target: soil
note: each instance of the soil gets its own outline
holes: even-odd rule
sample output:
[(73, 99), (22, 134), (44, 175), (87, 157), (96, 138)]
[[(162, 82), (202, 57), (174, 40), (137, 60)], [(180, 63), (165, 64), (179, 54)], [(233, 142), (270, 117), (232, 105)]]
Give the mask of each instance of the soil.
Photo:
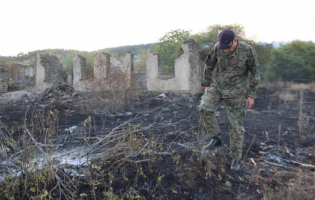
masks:
[[(314, 153), (315, 139), (314, 127), (315, 123), (315, 93), (305, 91), (303, 112), (308, 116), (308, 125), (306, 139), (300, 140), (298, 123), (300, 108), (299, 100), (300, 92), (295, 90), (296, 97), (295, 101), (285, 102), (275, 95), (277, 88), (259, 88), (253, 109), (247, 112), (244, 124), (246, 130), (243, 148), (243, 158), (241, 162), (241, 169), (237, 172), (230, 171), (228, 121), (223, 101), (219, 107), (217, 119), (220, 124), (223, 146), (217, 148), (210, 154), (203, 157), (200, 153), (202, 146), (211, 141), (209, 137), (198, 134), (198, 121), (199, 117), (198, 108), (202, 94), (197, 95), (166, 93), (164, 97), (158, 93), (147, 92), (131, 105), (126, 107), (118, 113), (110, 114), (103, 112), (97, 112), (93, 109), (87, 109), (80, 104), (80, 96), (67, 103), (57, 105), (52, 109), (49, 105), (47, 99), (37, 100), (30, 103), (20, 102), (0, 104), (0, 114), (2, 123), (9, 130), (18, 124), (22, 124), (27, 109), (26, 117), (30, 120), (38, 110), (58, 110), (58, 133), (55, 140), (64, 142), (62, 149), (71, 149), (87, 145), (81, 138), (86, 132), (84, 121), (91, 117), (91, 128), (88, 132), (88, 137), (103, 137), (111, 132), (116, 126), (129, 127), (144, 127), (143, 131), (137, 132), (136, 137), (141, 138), (141, 149), (146, 143), (152, 146), (150, 154), (142, 152), (131, 161), (117, 162), (125, 156), (118, 155), (103, 163), (101, 158), (93, 160), (93, 165), (89, 166), (82, 164), (75, 166), (59, 165), (60, 176), (65, 179), (69, 177), (76, 186), (77, 191), (73, 198), (78, 199), (115, 199), (114, 194), (126, 199), (262, 199), (266, 183), (276, 188), (279, 183), (273, 179), (273, 171), (291, 171), (299, 166), (289, 161), (293, 160), (300, 163), (313, 164), (315, 159)], [(51, 190), (55, 185), (51, 183), (50, 188), (52, 198), (58, 198), (61, 193), (58, 189)], [(17, 140), (24, 134), (17, 129), (10, 135)], [(77, 125), (76, 131), (70, 133), (64, 130)], [(92, 139), (88, 142), (89, 146), (98, 141)], [(39, 105), (48, 105), (44, 109)], [(3, 129), (3, 134), (9, 134)]]

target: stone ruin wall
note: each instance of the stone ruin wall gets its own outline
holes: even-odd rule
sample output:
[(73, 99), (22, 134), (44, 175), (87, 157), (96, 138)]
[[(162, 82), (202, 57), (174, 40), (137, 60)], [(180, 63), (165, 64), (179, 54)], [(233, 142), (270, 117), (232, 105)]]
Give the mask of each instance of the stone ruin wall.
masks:
[(146, 71), (147, 69), (147, 88), (149, 91), (178, 92), (183, 92), (198, 93), (203, 92), (204, 88), (200, 85), (202, 81), (206, 55), (202, 51), (193, 39), (189, 39), (184, 42), (181, 47), (181, 53), (175, 61), (175, 67), (174, 65), (175, 73), (175, 77), (166, 80), (160, 78), (159, 73), (158, 59), (158, 55), (147, 50)]
[[(127, 78), (130, 80), (132, 76), (133, 70), (133, 53), (127, 52), (122, 56), (120, 57), (119, 61), (112, 57), (108, 53), (104, 52), (100, 52), (95, 55), (94, 60), (94, 80), (88, 80), (87, 74), (86, 59), (82, 55), (78, 55), (73, 58), (73, 86), (76, 91), (80, 91), (97, 90), (97, 86), (101, 86), (104, 80), (109, 77), (111, 73), (109, 69), (117, 67), (127, 74)], [(129, 85), (130, 87), (130, 81)]]
[(106, 79), (107, 75), (109, 66), (110, 68), (110, 54), (109, 54), (105, 52), (100, 52), (96, 54), (94, 58), (94, 79)]
[(56, 56), (48, 53), (38, 53), (36, 57), (36, 82), (35, 89), (40, 91), (44, 91), (46, 89), (51, 87), (56, 84), (60, 82), (64, 82), (63, 78), (62, 77), (62, 65), (59, 60)]
[(8, 73), (6, 69), (0, 68), (0, 93), (4, 93), (8, 92), (8, 88), (9, 80)]
[(31, 88), (35, 86), (35, 70), (32, 66), (18, 63), (14, 63), (13, 66), (13, 73), (10, 75), (9, 80), (9, 87), (13, 87), (17, 86), (21, 89), (26, 88)]
[(119, 66), (124, 73), (126, 73), (127, 79), (128, 80), (129, 80), (127, 84), (127, 87), (130, 87), (130, 80), (131, 80), (134, 69), (134, 57), (132, 53), (130, 52), (125, 52), (127, 53), (123, 53), (125, 54), (121, 56), (120, 61), (121, 61), (120, 66)]
[(71, 74), (67, 74), (67, 83), (70, 87), (71, 86), (73, 85), (72, 80), (72, 75)]
[(18, 72), (20, 77), (24, 79), (26, 79), (33, 78), (35, 75), (35, 71), (33, 67), (32, 66), (18, 63), (14, 63), (14, 67), (16, 68)]
[(86, 58), (80, 55), (76, 55), (73, 59), (73, 79), (72, 84), (75, 90), (78, 91), (83, 91), (88, 90), (84, 87), (88, 84), (84, 82), (87, 80), (87, 71)]

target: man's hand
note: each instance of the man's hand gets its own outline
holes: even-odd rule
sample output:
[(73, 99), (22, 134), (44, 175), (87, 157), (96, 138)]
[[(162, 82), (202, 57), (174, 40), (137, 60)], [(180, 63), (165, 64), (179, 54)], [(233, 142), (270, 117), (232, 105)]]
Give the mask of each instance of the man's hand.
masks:
[(250, 97), (249, 96), (246, 102), (246, 109), (251, 109), (254, 104), (254, 98)]
[(209, 87), (205, 87), (205, 93), (211, 88)]

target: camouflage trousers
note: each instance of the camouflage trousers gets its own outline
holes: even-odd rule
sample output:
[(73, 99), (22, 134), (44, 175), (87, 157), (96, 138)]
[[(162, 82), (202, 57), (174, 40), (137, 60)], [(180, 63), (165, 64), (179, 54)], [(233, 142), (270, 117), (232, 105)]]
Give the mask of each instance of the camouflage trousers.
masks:
[(199, 109), (200, 109), (200, 124), (201, 132), (206, 133), (212, 138), (220, 133), (220, 129), (217, 121), (215, 116), (215, 112), (222, 100), (224, 100), (226, 107), (227, 114), (229, 122), (230, 148), (230, 155), (232, 159), (241, 159), (242, 155), (242, 148), (245, 130), (243, 126), (243, 121), (246, 113), (245, 106), (246, 102), (243, 96), (236, 98), (227, 99), (223, 99), (221, 94), (215, 87), (211, 87), (202, 97)]

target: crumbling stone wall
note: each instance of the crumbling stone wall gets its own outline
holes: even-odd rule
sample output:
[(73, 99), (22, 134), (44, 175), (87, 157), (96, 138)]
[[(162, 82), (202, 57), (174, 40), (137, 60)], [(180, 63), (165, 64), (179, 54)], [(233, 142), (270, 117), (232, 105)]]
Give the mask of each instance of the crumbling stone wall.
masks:
[(108, 69), (110, 66), (110, 54), (109, 54), (105, 52), (98, 52), (94, 57), (94, 78), (97, 79), (101, 79), (101, 78), (105, 79), (107, 76)]
[(73, 86), (76, 91), (83, 91), (84, 89), (84, 80), (88, 79), (87, 78), (87, 71), (86, 58), (80, 55), (76, 55), (73, 59)]
[(8, 73), (6, 69), (0, 68), (0, 93), (4, 93), (8, 92), (8, 90), (9, 78)]
[(76, 91), (99, 90), (107, 90), (112, 89), (110, 84), (119, 85), (120, 83), (119, 77), (116, 73), (113, 77), (117, 77), (118, 79), (110, 77), (120, 70), (125, 73), (128, 82), (126, 87), (130, 87), (130, 79), (131, 79), (134, 67), (133, 62), (133, 54), (129, 52), (126, 53), (118, 60), (109, 54), (105, 52), (98, 52), (94, 57), (94, 79), (87, 79), (87, 75), (86, 58), (80, 55), (75, 56), (73, 59), (73, 86)]
[(158, 55), (147, 51), (147, 59), (146, 63), (147, 77), (147, 89), (150, 91), (161, 91), (184, 92), (197, 93), (202, 92), (203, 88), (201, 84), (205, 62), (204, 63), (205, 55), (200, 48), (193, 39), (189, 39), (182, 44), (180, 52), (177, 59), (175, 61), (175, 67), (174, 65), (175, 73), (175, 77), (166, 80), (159, 77), (158, 62)]
[(35, 88), (38, 90), (43, 91), (46, 89), (51, 87), (56, 84), (60, 82), (64, 82), (62, 74), (62, 65), (59, 60), (56, 56), (48, 53), (38, 53), (36, 57), (36, 84)]
[(126, 73), (126, 77), (128, 81), (127, 87), (130, 87), (130, 81), (132, 77), (132, 75), (134, 68), (134, 57), (132, 53), (131, 52), (128, 52), (124, 53), (120, 59), (120, 61), (121, 61), (119, 66), (122, 71), (122, 72)]
[(73, 75), (69, 74), (67, 76), (67, 84), (70, 86), (72, 86), (73, 82), (72, 84), (72, 76)]
[(25, 89), (23, 88), (30, 87), (34, 87), (35, 83), (35, 70), (32, 66), (18, 63), (13, 63), (10, 67), (9, 79), (10, 79), (9, 83), (9, 87), (14, 88)]
[(31, 78), (33, 78), (35, 74), (35, 71), (33, 67), (29, 65), (19, 64), (21, 63), (16, 63), (15, 62), (14, 67), (18, 69), (20, 74), (19, 74), (22, 78), (26, 79)]

